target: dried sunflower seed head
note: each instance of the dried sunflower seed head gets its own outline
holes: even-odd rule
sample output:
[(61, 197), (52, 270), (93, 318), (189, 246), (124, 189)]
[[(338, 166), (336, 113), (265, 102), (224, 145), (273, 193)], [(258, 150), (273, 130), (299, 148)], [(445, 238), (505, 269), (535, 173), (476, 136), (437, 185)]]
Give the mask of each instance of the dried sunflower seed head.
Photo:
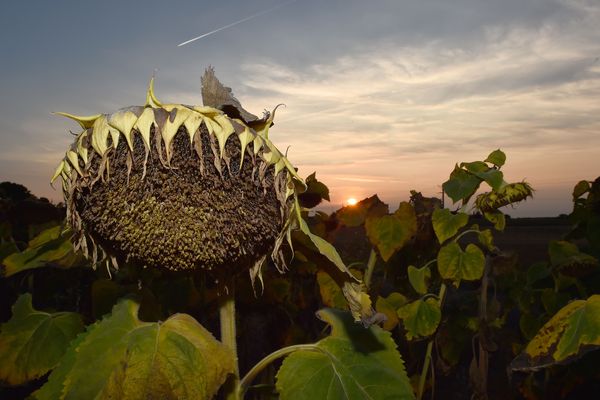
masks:
[(280, 269), (286, 267), (280, 246), (292, 227), (289, 221), (295, 206), (291, 196), (305, 185), (289, 161), (269, 140), (268, 133), (274, 113), (262, 124), (251, 127), (242, 119), (233, 119), (217, 108), (162, 103), (155, 97), (151, 80), (145, 106), (127, 107), (109, 115), (100, 114), (88, 117), (59, 113), (78, 122), (83, 129), (66, 153), (52, 179), (62, 178), (63, 191), (68, 210), (67, 219), (74, 232), (74, 242), (95, 264), (102, 258), (110, 260), (115, 267), (120, 263), (127, 262), (148, 267), (175, 270), (204, 270), (215, 276), (231, 276), (238, 272), (249, 270), (253, 279), (260, 274), (260, 267), (269, 252)]
[(483, 212), (490, 212), (507, 205), (516, 203), (525, 200), (529, 197), (533, 197), (533, 188), (526, 182), (515, 183), (507, 184), (500, 189), (496, 191), (489, 192), (478, 195), (475, 201), (475, 204), (478, 209)]

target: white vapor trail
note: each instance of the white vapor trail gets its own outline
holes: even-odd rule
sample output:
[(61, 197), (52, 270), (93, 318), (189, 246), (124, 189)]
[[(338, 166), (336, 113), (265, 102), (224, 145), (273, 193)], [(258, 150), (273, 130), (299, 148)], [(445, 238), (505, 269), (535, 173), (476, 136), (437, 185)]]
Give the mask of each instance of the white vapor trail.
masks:
[(258, 17), (290, 4), (298, 0), (292, 0), (280, 4), (271, 8), (262, 11), (251, 15), (242, 19), (226, 25), (218, 28), (214, 30), (203, 34), (199, 36), (183, 42), (176, 46), (180, 47), (195, 41), (206, 37), (218, 32), (250, 20)]

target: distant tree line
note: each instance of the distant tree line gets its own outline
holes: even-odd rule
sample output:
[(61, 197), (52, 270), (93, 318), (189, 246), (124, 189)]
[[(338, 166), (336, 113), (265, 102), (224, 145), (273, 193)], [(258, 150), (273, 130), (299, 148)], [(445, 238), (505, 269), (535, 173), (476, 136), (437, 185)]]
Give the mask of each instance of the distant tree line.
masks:
[[(2, 226), (2, 231), (9, 231), (12, 237), (20, 248), (24, 247), (28, 241), (41, 229), (48, 224), (63, 220), (65, 215), (65, 209), (62, 203), (56, 205), (52, 203), (45, 197), (36, 197), (23, 185), (16, 183), (5, 181), (0, 183), (0, 226)], [(9, 232), (2, 232), (5, 234)]]

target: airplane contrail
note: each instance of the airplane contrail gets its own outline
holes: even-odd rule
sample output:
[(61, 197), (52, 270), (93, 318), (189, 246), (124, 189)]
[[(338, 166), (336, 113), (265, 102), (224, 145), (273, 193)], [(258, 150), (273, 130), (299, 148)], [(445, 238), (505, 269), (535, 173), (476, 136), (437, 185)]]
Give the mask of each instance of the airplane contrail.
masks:
[(284, 6), (285, 6), (290, 4), (298, 0), (292, 0), (280, 4), (271, 8), (262, 11), (251, 15), (242, 19), (226, 25), (209, 32), (203, 34), (199, 36), (183, 42), (176, 46), (180, 47), (195, 41), (206, 37), (218, 32), (250, 20), (258, 17), (273, 11)]

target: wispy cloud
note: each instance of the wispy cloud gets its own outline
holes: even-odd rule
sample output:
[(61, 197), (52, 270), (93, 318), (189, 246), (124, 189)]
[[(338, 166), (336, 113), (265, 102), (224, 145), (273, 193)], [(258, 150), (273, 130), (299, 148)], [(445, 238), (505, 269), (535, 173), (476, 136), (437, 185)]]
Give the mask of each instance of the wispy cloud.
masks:
[[(402, 187), (406, 197), (410, 188), (435, 188), (442, 183), (455, 161), (479, 159), (498, 146), (505, 149), (516, 165), (523, 165), (508, 178), (519, 179), (526, 175), (539, 189), (550, 184), (552, 174), (560, 180), (566, 167), (551, 161), (560, 154), (571, 154), (573, 158), (561, 160), (582, 166), (580, 173), (594, 173), (584, 168), (600, 165), (592, 149), (600, 149), (600, 62), (600, 8), (590, 2), (568, 1), (576, 18), (566, 18), (532, 29), (510, 26), (488, 26), (479, 41), (460, 46), (439, 39), (419, 47), (399, 47), (390, 42), (359, 49), (330, 63), (314, 64), (302, 70), (275, 62), (250, 62), (243, 65), (249, 92), (256, 91), (249, 107), (285, 101), (288, 107), (279, 114), (273, 134), (280, 140), (293, 145), (291, 153), (295, 162), (321, 171), (321, 179), (333, 181), (334, 201), (341, 203), (345, 195), (340, 168), (346, 176), (363, 176), (367, 181), (376, 182), (379, 171), (387, 171), (388, 183)], [(445, 171), (442, 176), (429, 170), (428, 161), (438, 170)], [(378, 190), (390, 194), (388, 185), (381, 183)], [(535, 167), (544, 164), (543, 172)]]
[[(598, 0), (508, 0), (489, 2), (458, 0), (451, 2), (401, 2), (394, 0), (297, 1), (262, 18), (225, 29), (194, 46), (175, 47), (179, 38), (192, 37), (198, 27), (210, 32), (213, 22), (223, 26), (284, 4), (284, 0), (236, 1), (206, 4), (196, 1), (163, 10), (161, 26), (131, 24), (131, 15), (140, 20), (152, 20), (160, 1), (150, 0), (151, 6), (141, 8), (114, 0), (73, 8), (68, 1), (61, 0), (27, 13), (22, 2), (11, 2), (5, 14), (14, 16), (1, 25), (6, 41), (0, 40), (0, 48), (7, 56), (0, 79), (3, 95), (0, 99), (0, 177), (24, 183), (37, 194), (60, 197), (49, 190), (47, 178), (69, 143), (71, 123), (48, 115), (58, 109), (79, 114), (110, 112), (125, 105), (143, 102), (143, 90), (153, 69), (158, 68), (157, 92), (162, 100), (199, 104), (199, 75), (208, 64), (215, 65), (219, 78), (234, 91), (245, 107), (256, 114), (283, 101), (288, 107), (278, 111), (272, 135), (280, 149), (291, 145), (289, 154), (303, 176), (317, 170), (317, 176), (331, 187), (333, 202), (339, 204), (348, 196), (367, 196), (376, 192), (393, 206), (412, 188), (435, 195), (456, 161), (480, 159), (495, 148), (502, 147), (510, 157), (505, 171), (508, 179), (528, 178), (538, 190), (536, 200), (518, 209), (524, 214), (568, 212), (570, 186), (580, 179), (592, 179), (600, 170), (596, 154), (600, 144), (600, 8)], [(111, 16), (111, 31), (102, 30), (102, 21), (90, 22), (85, 15), (106, 13), (118, 6), (120, 13)], [(9, 38), (15, 35), (22, 38), (17, 47)]]

